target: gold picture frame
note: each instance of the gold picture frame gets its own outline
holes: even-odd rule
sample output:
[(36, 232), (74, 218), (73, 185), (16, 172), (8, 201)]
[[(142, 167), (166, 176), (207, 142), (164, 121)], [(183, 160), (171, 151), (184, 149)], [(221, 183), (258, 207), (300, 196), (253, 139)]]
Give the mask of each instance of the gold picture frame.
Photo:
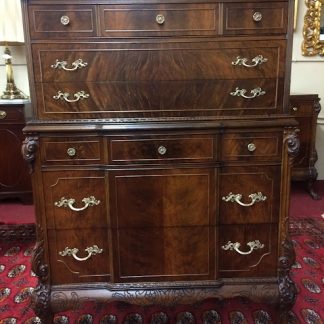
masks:
[(306, 13), (304, 17), (303, 34), (302, 51), (302, 55), (307, 56), (324, 55), (324, 41), (320, 41), (320, 31), (321, 13), (322, 3), (324, 3), (324, 0), (305, 0), (306, 5), (307, 9)]

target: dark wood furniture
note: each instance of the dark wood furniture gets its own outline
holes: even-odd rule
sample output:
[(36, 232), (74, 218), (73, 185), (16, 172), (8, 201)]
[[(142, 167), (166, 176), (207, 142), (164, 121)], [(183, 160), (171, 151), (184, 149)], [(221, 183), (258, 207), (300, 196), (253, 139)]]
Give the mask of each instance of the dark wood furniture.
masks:
[(18, 199), (25, 203), (32, 204), (32, 192), (31, 179), (28, 168), (21, 153), (21, 146), (25, 137), (22, 131), (25, 125), (24, 106), (29, 102), (25, 100), (0, 100), (0, 144), (2, 152), (0, 162), (0, 200), (11, 198)]
[(294, 259), (293, 248), (287, 232), (290, 185), (290, 158), (298, 150), (298, 141), (295, 131), (296, 122), (288, 112), (293, 6), (291, 1), (158, 1), (92, 1), (24, 0), (24, 17), (27, 40), (33, 109), (33, 116), (25, 129), (26, 137), (23, 149), (32, 169), (37, 219), (37, 246), (33, 259), (33, 268), (40, 281), (34, 293), (34, 310), (44, 321), (51, 322), (53, 313), (70, 308), (84, 300), (119, 301), (143, 305), (155, 304), (168, 305), (198, 302), (206, 298), (220, 299), (243, 296), (257, 302), (269, 302), (278, 304), (282, 324), (295, 299), (296, 289), (288, 273)]
[(307, 95), (290, 95), (290, 109), (291, 113), (297, 120), (299, 124), (299, 133), (300, 147), (298, 155), (295, 157), (292, 170), (292, 180), (297, 181), (307, 181), (307, 189), (313, 199), (320, 199), (320, 196), (315, 192), (313, 187), (318, 175), (315, 165), (318, 158), (315, 144), (316, 138), (317, 118), (321, 108), (319, 101), (321, 99), (315, 94), (311, 94)]

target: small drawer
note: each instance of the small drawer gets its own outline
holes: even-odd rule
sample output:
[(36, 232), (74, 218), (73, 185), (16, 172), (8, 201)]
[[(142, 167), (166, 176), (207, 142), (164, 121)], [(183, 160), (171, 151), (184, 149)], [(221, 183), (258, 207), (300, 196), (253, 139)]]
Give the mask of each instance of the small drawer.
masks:
[(93, 229), (89, 230), (59, 230), (55, 231), (51, 230), (48, 231), (48, 241), (51, 271), (51, 280), (52, 284), (69, 284), (83, 282), (106, 282), (110, 280), (110, 256), (111, 252), (109, 248), (109, 237), (107, 229)]
[(280, 212), (279, 208), (280, 204), (280, 183), (281, 171), (280, 166), (263, 166), (261, 167), (229, 167), (221, 169), (220, 178), (219, 222), (222, 224), (273, 223), (278, 222), (278, 216)]
[(242, 133), (237, 132), (233, 133), (224, 134), (221, 141), (221, 159), (224, 161), (278, 161), (281, 159), (282, 143), (282, 132), (264, 132), (260, 133), (256, 132)]
[(299, 117), (304, 117), (308, 116), (309, 117), (314, 115), (315, 112), (316, 114), (316, 108), (318, 109), (319, 112), (320, 109), (320, 105), (318, 108), (317, 107), (314, 107), (314, 102), (308, 101), (303, 101), (305, 102), (299, 101), (295, 101), (297, 102), (291, 101), (290, 100), (289, 108), (289, 112), (292, 116)]
[(112, 139), (110, 142), (110, 159), (112, 163), (127, 163), (131, 162), (136, 163), (144, 163), (178, 161), (188, 162), (211, 161), (214, 159), (216, 150), (215, 147), (216, 143), (214, 137), (207, 135), (188, 135), (186, 136), (161, 136), (137, 138), (129, 137), (123, 137)]
[(99, 228), (108, 226), (107, 206), (106, 199), (107, 194), (106, 189), (106, 182), (104, 172), (92, 170), (83, 171), (65, 170), (60, 171), (43, 171), (44, 197), (47, 221), (47, 228), (65, 229), (88, 228)]
[(280, 2), (274, 3), (268, 2), (270, 3), (224, 3), (224, 16), (223, 23), (224, 35), (234, 35), (271, 34), (282, 34), (286, 33), (287, 20), (288, 16), (288, 2)]
[(277, 234), (277, 224), (261, 224), (259, 225), (240, 225), (220, 226), (218, 230), (219, 234), (219, 247), (218, 251), (219, 261), (219, 273), (220, 277), (257, 277), (270, 276), (277, 277), (277, 271), (278, 256), (277, 247), (278, 243)]
[(162, 5), (155, 5), (103, 5), (99, 6), (101, 31), (102, 36), (116, 37), (123, 36), (155, 36), (178, 35), (214, 35), (218, 33), (218, 24), (216, 18), (218, 15), (218, 4), (184, 4)]
[(71, 39), (77, 37), (86, 37), (97, 36), (96, 15), (95, 6), (85, 5), (77, 5), (79, 6), (71, 5), (51, 5), (43, 6), (31, 5), (29, 8), (29, 14), (30, 34), (32, 39), (43, 39), (54, 38)]
[(72, 137), (70, 138), (42, 138), (40, 142), (42, 151), (41, 152), (42, 159), (42, 163), (51, 164), (99, 164), (104, 162), (103, 154), (103, 150), (102, 139), (94, 137), (86, 138), (78, 138)]
[(18, 106), (16, 105), (0, 105), (0, 124), (9, 123), (14, 123), (25, 124), (24, 113), (24, 106), (22, 105)]

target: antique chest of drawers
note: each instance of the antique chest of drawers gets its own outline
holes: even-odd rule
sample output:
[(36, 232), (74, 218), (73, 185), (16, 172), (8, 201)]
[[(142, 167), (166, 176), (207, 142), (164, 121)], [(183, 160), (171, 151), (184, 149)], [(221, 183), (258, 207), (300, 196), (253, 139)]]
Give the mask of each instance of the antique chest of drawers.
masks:
[(255, 301), (278, 304), (281, 322), (285, 321), (287, 310), (294, 304), (296, 289), (288, 274), (295, 255), (287, 231), (290, 185), (290, 166), (292, 157), (299, 147), (295, 130), (296, 122), (288, 113), (290, 75), (292, 4), (288, 1), (230, 1), (226, 0), (166, 1), (105, 0), (97, 1), (23, 0), (24, 20), (28, 47), (33, 113), (25, 129), (26, 139), (22, 150), (33, 171), (33, 187), (37, 212), (38, 240), (33, 259), (33, 267), (40, 280), (34, 295), (34, 310), (44, 321), (51, 322), (53, 313), (73, 307), (75, 300), (121, 301), (141, 305), (168, 305), (194, 303), (207, 298), (219, 299), (243, 296)]

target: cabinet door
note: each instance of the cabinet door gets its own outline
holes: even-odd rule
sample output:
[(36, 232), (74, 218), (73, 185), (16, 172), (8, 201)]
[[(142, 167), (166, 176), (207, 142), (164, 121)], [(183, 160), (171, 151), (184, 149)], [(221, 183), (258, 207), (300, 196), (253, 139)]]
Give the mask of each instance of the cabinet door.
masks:
[(111, 171), (109, 179), (111, 191), (110, 196), (110, 205), (112, 230), (114, 250), (114, 266), (115, 280), (123, 282), (130, 281), (144, 281), (193, 280), (211, 279), (215, 278), (215, 243), (216, 239), (215, 220), (215, 170), (206, 168), (181, 169), (130, 170)]

